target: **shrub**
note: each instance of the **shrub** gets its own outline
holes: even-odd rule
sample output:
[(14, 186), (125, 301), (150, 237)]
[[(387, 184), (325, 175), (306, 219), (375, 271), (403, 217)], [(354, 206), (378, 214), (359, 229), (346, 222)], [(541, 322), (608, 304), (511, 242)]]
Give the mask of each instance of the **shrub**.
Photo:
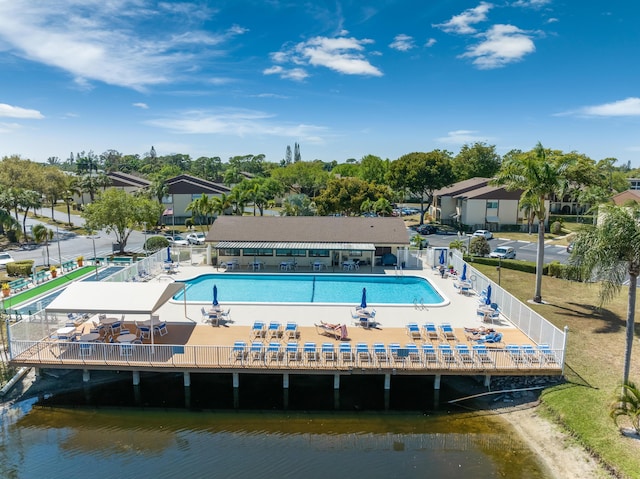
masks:
[(470, 245), (469, 249), (471, 254), (477, 256), (484, 256), (490, 253), (490, 247), (488, 242), (483, 236), (478, 236), (471, 239)]
[(560, 221), (556, 221), (554, 222), (553, 222), (550, 228), (550, 232), (555, 235), (561, 234), (562, 232), (562, 224)]
[(6, 264), (7, 274), (10, 276), (26, 276), (30, 275), (34, 264), (34, 260), (23, 260), (10, 263)]
[(148, 238), (145, 245), (146, 250), (153, 252), (160, 250), (169, 246), (169, 241), (167, 238), (160, 236), (153, 236)]

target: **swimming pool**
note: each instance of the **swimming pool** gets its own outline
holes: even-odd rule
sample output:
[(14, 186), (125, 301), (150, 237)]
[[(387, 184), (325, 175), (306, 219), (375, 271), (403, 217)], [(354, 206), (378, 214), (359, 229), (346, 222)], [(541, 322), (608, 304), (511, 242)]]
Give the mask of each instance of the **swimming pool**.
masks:
[[(448, 304), (447, 300), (424, 278), (411, 276), (355, 275), (337, 275), (325, 274), (321, 275), (299, 274), (208, 274), (184, 281), (186, 285), (186, 298), (188, 302), (212, 302), (214, 283), (217, 287), (219, 302), (280, 303), (345, 303), (349, 304), (360, 303), (363, 288), (367, 289), (367, 302), (372, 305), (395, 304), (423, 304), (432, 306)], [(173, 298), (181, 301), (184, 297), (182, 292)]]

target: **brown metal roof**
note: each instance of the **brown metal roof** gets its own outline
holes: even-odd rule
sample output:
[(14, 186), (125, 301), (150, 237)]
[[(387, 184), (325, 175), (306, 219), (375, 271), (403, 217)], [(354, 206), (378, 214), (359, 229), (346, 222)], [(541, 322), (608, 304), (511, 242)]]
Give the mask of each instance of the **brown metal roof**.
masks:
[(117, 171), (107, 173), (107, 175), (111, 181), (111, 186), (122, 187), (133, 187), (144, 188), (148, 187), (151, 183), (149, 180), (133, 175)]
[(229, 193), (230, 189), (224, 185), (199, 178), (190, 175), (182, 174), (167, 180), (166, 183), (170, 194), (199, 194), (203, 193), (208, 194), (214, 194)]
[(454, 196), (469, 199), (486, 199), (491, 200), (512, 199), (519, 200), (522, 194), (522, 190), (514, 190), (510, 191), (501, 186), (492, 186), (486, 185), (476, 189)]
[(491, 178), (475, 177), (470, 179), (469, 179), (458, 182), (452, 185), (435, 191), (433, 196), (453, 196), (461, 194), (471, 190), (479, 188), (487, 185)]
[(364, 243), (409, 245), (409, 239), (406, 227), (403, 220), (399, 217), (380, 217), (376, 218), (358, 217), (293, 216), (289, 217), (269, 216), (219, 216), (211, 227), (206, 239), (209, 242), (231, 241), (238, 242), (340, 243)]

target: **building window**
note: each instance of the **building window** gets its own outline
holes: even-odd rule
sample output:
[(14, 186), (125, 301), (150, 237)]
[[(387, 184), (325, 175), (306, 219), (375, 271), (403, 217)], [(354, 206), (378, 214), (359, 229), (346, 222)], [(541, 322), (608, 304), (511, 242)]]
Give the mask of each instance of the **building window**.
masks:
[(497, 209), (499, 204), (499, 202), (497, 201), (487, 201), (486, 206), (487, 209)]
[(161, 203), (164, 204), (172, 204), (173, 202), (173, 197), (172, 195), (168, 195), (163, 197)]
[(362, 255), (362, 251), (360, 250), (350, 250), (349, 252), (349, 256), (354, 257), (361, 257)]
[(306, 250), (302, 249), (277, 249), (276, 252), (276, 256), (305, 257), (306, 257)]
[(331, 252), (327, 249), (311, 249), (313, 250), (309, 250), (309, 257), (329, 257)]
[(273, 249), (257, 248), (245, 248), (247, 249), (243, 249), (243, 256), (273, 256)]
[(223, 249), (222, 251), (222, 255), (225, 256), (240, 256), (240, 249)]

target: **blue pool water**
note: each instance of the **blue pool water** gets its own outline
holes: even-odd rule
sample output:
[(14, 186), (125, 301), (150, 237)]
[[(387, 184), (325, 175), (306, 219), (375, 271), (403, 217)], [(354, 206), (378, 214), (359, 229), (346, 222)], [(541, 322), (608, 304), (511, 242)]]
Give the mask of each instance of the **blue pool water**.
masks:
[[(186, 281), (186, 301), (201, 302), (211, 302), (213, 298), (213, 284), (217, 286), (219, 302), (291, 303), (360, 303), (363, 288), (367, 289), (367, 302), (371, 304), (406, 304), (423, 303), (427, 305), (444, 304), (445, 300), (426, 279), (412, 276), (336, 275), (325, 274), (321, 275), (301, 274), (232, 274), (208, 274)], [(179, 293), (173, 299), (182, 300), (183, 293)]]

